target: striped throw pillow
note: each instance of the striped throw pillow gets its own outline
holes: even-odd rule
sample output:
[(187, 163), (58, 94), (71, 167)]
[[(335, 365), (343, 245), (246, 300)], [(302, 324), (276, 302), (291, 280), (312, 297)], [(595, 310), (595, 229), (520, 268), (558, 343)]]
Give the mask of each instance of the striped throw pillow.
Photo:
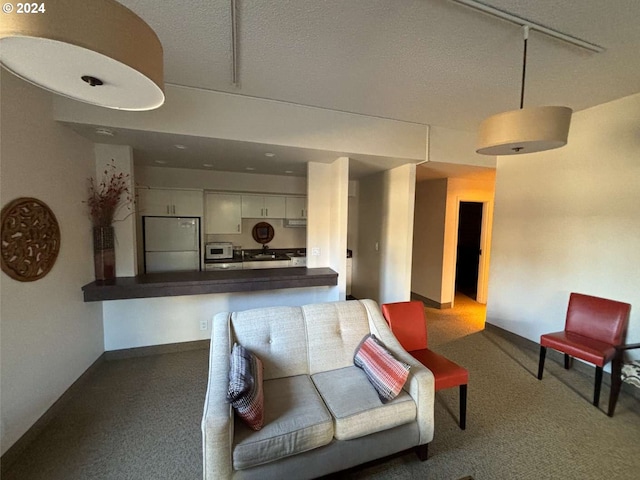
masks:
[(354, 364), (358, 367), (362, 369), (367, 376), (369, 381), (376, 391), (382, 403), (387, 403), (392, 400), (399, 394), (407, 379), (410, 367), (410, 365), (397, 360), (381, 341), (372, 334), (367, 334), (360, 343), (356, 349), (354, 357)]
[(260, 430), (264, 423), (263, 365), (260, 359), (248, 350), (235, 342), (231, 354), (230, 361), (229, 382), (227, 398), (240, 418), (253, 430)]

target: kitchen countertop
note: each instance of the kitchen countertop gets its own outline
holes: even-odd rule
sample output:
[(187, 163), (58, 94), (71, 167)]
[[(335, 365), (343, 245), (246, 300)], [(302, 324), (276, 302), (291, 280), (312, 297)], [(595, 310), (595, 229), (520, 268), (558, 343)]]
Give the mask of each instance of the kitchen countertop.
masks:
[(92, 282), (82, 287), (85, 302), (190, 295), (269, 290), (337, 285), (338, 273), (329, 268), (289, 267), (291, 268), (271, 268), (256, 270), (234, 270), (199, 272), (178, 272), (145, 274), (132, 277), (119, 277), (107, 283)]

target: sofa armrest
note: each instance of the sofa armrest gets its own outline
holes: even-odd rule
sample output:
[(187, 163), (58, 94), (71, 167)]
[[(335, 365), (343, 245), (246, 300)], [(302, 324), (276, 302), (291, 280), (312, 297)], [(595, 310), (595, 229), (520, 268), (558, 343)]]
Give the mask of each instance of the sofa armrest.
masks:
[(434, 433), (435, 382), (432, 372), (407, 352), (403, 348), (391, 331), (378, 306), (373, 300), (366, 299), (360, 301), (368, 312), (369, 321), (371, 333), (376, 335), (394, 355), (397, 359), (407, 363), (411, 366), (408, 378), (404, 388), (415, 401), (417, 409), (417, 421), (419, 429), (421, 445), (428, 443), (433, 439)]
[(207, 393), (205, 399), (204, 412), (201, 425), (203, 442), (203, 479), (210, 480), (231, 477), (233, 468), (232, 457), (232, 448), (234, 432), (234, 418), (231, 405), (227, 401), (226, 396), (228, 389), (228, 374), (230, 366), (230, 354), (232, 347), (230, 325), (230, 316), (228, 312), (216, 314), (212, 323)]

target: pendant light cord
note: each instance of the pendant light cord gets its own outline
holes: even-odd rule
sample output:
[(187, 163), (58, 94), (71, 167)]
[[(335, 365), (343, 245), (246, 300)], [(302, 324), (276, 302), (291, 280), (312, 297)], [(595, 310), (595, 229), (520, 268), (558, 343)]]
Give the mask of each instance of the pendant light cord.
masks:
[(529, 26), (525, 25), (523, 26), (524, 32), (524, 39), (523, 58), (522, 79), (521, 90), (520, 105), (520, 109), (522, 109), (524, 105), (525, 85), (526, 71), (527, 49)]

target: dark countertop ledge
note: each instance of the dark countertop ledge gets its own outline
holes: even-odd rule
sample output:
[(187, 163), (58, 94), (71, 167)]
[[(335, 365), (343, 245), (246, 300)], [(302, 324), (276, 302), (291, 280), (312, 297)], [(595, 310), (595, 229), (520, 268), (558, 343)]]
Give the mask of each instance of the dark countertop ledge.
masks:
[(337, 285), (338, 273), (329, 268), (292, 267), (254, 270), (235, 270), (200, 272), (180, 272), (145, 274), (132, 277), (119, 277), (107, 283), (92, 282), (82, 287), (85, 302), (160, 297), (253, 291)]

